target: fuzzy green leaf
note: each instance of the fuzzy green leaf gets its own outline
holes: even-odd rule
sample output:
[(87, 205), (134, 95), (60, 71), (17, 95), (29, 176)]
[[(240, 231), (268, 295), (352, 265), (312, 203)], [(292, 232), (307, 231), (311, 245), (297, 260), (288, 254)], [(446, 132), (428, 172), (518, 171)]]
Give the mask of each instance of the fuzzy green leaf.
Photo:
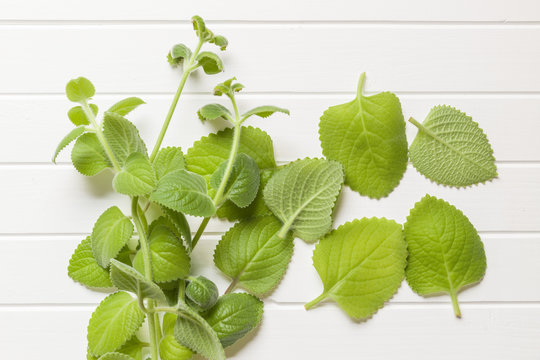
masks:
[(120, 353), (127, 355), (131, 357), (135, 360), (142, 360), (142, 356), (143, 350), (146, 346), (146, 344), (140, 341), (137, 337), (138, 336), (134, 336), (119, 349), (117, 351)]
[(207, 193), (207, 185), (205, 180), (202, 176), (183, 170), (177, 170), (166, 175), (159, 180), (156, 190), (151, 195), (149, 199), (171, 209), (176, 211), (195, 216), (202, 216), (207, 217), (212, 216), (215, 212), (215, 207), (212, 200)]
[(345, 182), (353, 190), (372, 198), (380, 198), (388, 195), (399, 183), (407, 167), (407, 142), (405, 132), (405, 124), (399, 99), (393, 93), (385, 92), (370, 96), (363, 96), (362, 89), (365, 74), (362, 74), (356, 99), (347, 103), (331, 107), (325, 111), (320, 120), (319, 131), (323, 153), (327, 158), (338, 161), (344, 166)]
[(223, 71), (223, 65), (221, 60), (219, 56), (212, 52), (206, 51), (202, 51), (197, 57), (197, 62), (203, 69), (205, 73), (210, 75), (219, 73)]
[(173, 334), (166, 334), (162, 339), (159, 345), (159, 352), (162, 360), (188, 360), (192, 358), (193, 352), (186, 347), (180, 344), (176, 339)]
[(230, 111), (225, 107), (220, 104), (215, 103), (209, 104), (204, 106), (198, 110), (198, 116), (201, 121), (210, 120), (215, 120), (221, 118), (225, 119), (230, 120), (232, 119), (232, 115)]
[(441, 199), (426, 195), (422, 200), (416, 203), (410, 214), (404, 227), (405, 239), (408, 245), (409, 253), (408, 264), (406, 272), (407, 281), (412, 289), (420, 295), (428, 295), (445, 292), (451, 295), (456, 316), (460, 316), (457, 300), (457, 294), (464, 286), (479, 282), (483, 278), (486, 268), (486, 259), (483, 244), (476, 230), (465, 215), (453, 206)]
[(101, 356), (98, 360), (135, 360), (130, 356), (122, 353), (116, 352), (110, 352)]
[(128, 114), (135, 109), (140, 105), (145, 104), (145, 102), (141, 99), (137, 97), (130, 97), (125, 99), (124, 99), (116, 103), (107, 110), (109, 112), (115, 113), (121, 116), (124, 116)]
[(202, 317), (185, 305), (182, 305), (178, 310), (179, 314), (174, 330), (174, 335), (177, 341), (184, 346), (201, 355), (210, 360), (225, 360), (225, 354), (219, 338), (215, 331), (212, 328)]
[(167, 55), (167, 58), (170, 65), (174, 67), (179, 66), (182, 62), (187, 61), (191, 58), (192, 54), (191, 50), (185, 45), (183, 44), (177, 44), (173, 46), (173, 47)]
[(116, 288), (134, 293), (136, 296), (144, 298), (151, 298), (163, 303), (167, 303), (166, 298), (160, 287), (151, 281), (147, 280), (143, 275), (133, 268), (114, 259), (111, 259), (111, 272), (110, 276), (113, 284)]
[(86, 286), (96, 288), (109, 288), (113, 287), (109, 276), (109, 272), (98, 264), (93, 255), (90, 237), (86, 237), (78, 246), (74, 252), (69, 262), (68, 271), (68, 275), (74, 280)]
[(348, 222), (334, 230), (321, 240), (314, 250), (313, 263), (324, 285), (324, 291), (318, 298), (306, 305), (306, 310), (325, 298), (332, 298), (350, 316), (357, 319), (364, 319), (370, 317), (390, 299), (399, 287), (404, 277), (404, 272), (406, 264), (407, 252), (401, 225), (393, 221), (382, 218), (365, 218)]
[(221, 51), (224, 51), (226, 48), (228, 44), (228, 40), (223, 36), (219, 35), (217, 35), (210, 39), (209, 42), (214, 44), (219, 47)]
[(120, 166), (123, 166), (128, 156), (135, 152), (138, 152), (144, 155), (147, 155), (146, 147), (138, 132), (137, 128), (131, 122), (119, 115), (113, 112), (106, 112), (104, 117), (103, 126), (103, 133), (112, 150), (114, 155)]
[(86, 133), (79, 136), (73, 147), (71, 155), (72, 162), (77, 171), (86, 176), (93, 176), (99, 173), (111, 165), (107, 156), (95, 133)]
[(200, 16), (196, 15), (194, 15), (191, 20), (192, 22), (193, 28), (195, 31), (198, 37), (203, 37), (206, 31), (207, 31), (206, 26), (204, 21)]
[(160, 150), (154, 160), (153, 165), (158, 180), (169, 173), (178, 170), (185, 169), (185, 161), (184, 156), (180, 147), (167, 147)]
[[(81, 106), (75, 106), (68, 111), (68, 117), (72, 123), (76, 126), (84, 125), (88, 125), (91, 123), (90, 122)], [(95, 116), (97, 115), (98, 111), (98, 106), (94, 104), (89, 104), (89, 106)]]
[[(240, 153), (235, 157), (225, 189), (223, 193), (223, 198), (231, 201), (237, 206), (242, 208), (248, 206), (253, 201), (257, 194), (260, 182), (260, 177), (259, 170), (255, 161), (246, 154)], [(223, 179), (227, 166), (228, 161), (226, 159), (218, 168), (211, 178), (209, 183), (217, 191)]]
[(253, 115), (260, 116), (258, 117), (264, 118), (268, 117), (277, 112), (280, 112), (289, 115), (289, 110), (275, 106), (272, 106), (269, 105), (265, 106), (261, 106), (254, 108), (242, 115), (242, 117), (244, 120), (248, 118)]
[(283, 227), (278, 236), (283, 237), (288, 230), (293, 230), (296, 236), (308, 242), (314, 242), (324, 235), (330, 230), (332, 223), (332, 212), (343, 183), (343, 172), (342, 167), (338, 162), (321, 159), (307, 159), (294, 161), (277, 172), (268, 182), (264, 190), (264, 199), (268, 208), (283, 222)]
[(217, 286), (210, 280), (203, 276), (199, 276), (195, 278), (190, 278), (185, 290), (185, 294), (188, 299), (195, 305), (198, 310), (202, 311), (207, 310), (213, 306), (214, 306), (217, 301), (219, 296), (219, 292)]
[(118, 207), (114, 206), (105, 211), (97, 220), (93, 228), (91, 237), (93, 254), (98, 264), (105, 268), (109, 266), (110, 260), (116, 257), (132, 236), (134, 228), (129, 218), (124, 215)]
[(186, 247), (191, 248), (191, 242), (192, 240), (190, 227), (184, 214), (162, 206), (162, 211), (166, 218), (169, 220), (185, 243)]
[(273, 290), (284, 275), (292, 256), (293, 248), (293, 239), (290, 233), (283, 239), (277, 235), (282, 227), (280, 221), (273, 216), (265, 216), (242, 221), (236, 224), (224, 235), (218, 244), (214, 253), (214, 263), (221, 271), (238, 282), (240, 286), (252, 293), (261, 296)]
[(485, 182), (498, 176), (492, 149), (486, 136), (480, 127), (469, 116), (450, 106), (435, 106), (421, 125), (413, 119), (409, 120), (420, 129), (409, 150), (411, 161), (414, 167), (427, 178), (440, 184), (458, 187), (462, 187)]
[(79, 136), (85, 132), (85, 126), (78, 126), (70, 131), (60, 142), (57, 147), (53, 156), (52, 161), (54, 163), (56, 163), (56, 159), (58, 155), (61, 151), (63, 149), (73, 141), (77, 139)]
[(83, 102), (90, 98), (94, 96), (95, 92), (95, 89), (92, 83), (87, 79), (83, 77), (78, 77), (80, 78), (73, 79), (68, 82), (66, 86), (66, 94), (69, 100), (73, 102)]
[(153, 167), (147, 157), (141, 153), (135, 152), (130, 155), (126, 160), (122, 170), (116, 174), (113, 180), (113, 188), (119, 193), (132, 196), (140, 196), (148, 194), (153, 191), (156, 186), (157, 182)]
[(137, 300), (131, 297), (128, 293), (122, 292), (117, 292), (104, 299), (93, 313), (88, 326), (88, 348), (90, 353), (95, 356), (100, 356), (106, 353), (115, 351), (127, 342), (135, 333), (143, 323), (145, 316), (144, 312), (138, 306)]

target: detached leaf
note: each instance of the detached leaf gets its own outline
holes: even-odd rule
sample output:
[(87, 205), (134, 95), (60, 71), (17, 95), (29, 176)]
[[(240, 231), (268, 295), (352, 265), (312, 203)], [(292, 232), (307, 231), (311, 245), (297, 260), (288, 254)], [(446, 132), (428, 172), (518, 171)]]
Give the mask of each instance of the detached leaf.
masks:
[(343, 172), (342, 167), (338, 162), (321, 159), (311, 159), (307, 158), (290, 163), (275, 173), (273, 177), (269, 180), (264, 190), (264, 199), (268, 208), (282, 221), (283, 226), (278, 236), (283, 237), (289, 230), (293, 230), (296, 236), (308, 242), (314, 242), (324, 235), (330, 230), (332, 223), (332, 213), (343, 183)]
[(209, 104), (204, 106), (198, 110), (198, 116), (201, 121), (210, 120), (215, 120), (221, 118), (228, 120), (232, 119), (232, 114), (227, 108), (220, 104), (215, 103), (213, 104)]
[(148, 194), (153, 191), (156, 186), (157, 182), (153, 167), (147, 157), (141, 153), (135, 152), (130, 155), (126, 160), (122, 170), (116, 174), (113, 180), (113, 188), (119, 193), (132, 196), (140, 196)]
[(382, 218), (363, 218), (342, 225), (322, 239), (316, 247), (313, 256), (313, 263), (324, 285), (324, 291), (318, 298), (306, 305), (306, 310), (326, 298), (332, 298), (351, 317), (357, 319), (364, 319), (370, 317), (382, 307), (386, 301), (390, 299), (399, 287), (404, 277), (404, 270), (406, 265), (407, 251), (402, 232), (402, 226), (393, 221)]
[(159, 181), (155, 192), (151, 194), (149, 199), (173, 210), (195, 216), (202, 216), (207, 217), (212, 216), (215, 212), (215, 208), (212, 200), (208, 195), (206, 181), (199, 175), (183, 170), (177, 170), (162, 177)]
[[(242, 208), (248, 206), (256, 197), (260, 182), (259, 170), (255, 161), (246, 154), (240, 153), (235, 157), (225, 189), (223, 193), (223, 198), (231, 201), (237, 206)], [(217, 191), (223, 180), (227, 166), (228, 160), (225, 160), (211, 177), (210, 182), (211, 186)]]
[[(91, 123), (90, 122), (81, 106), (75, 106), (68, 111), (68, 117), (72, 123), (76, 126), (84, 125), (88, 125)], [(95, 117), (98, 113), (98, 108), (99, 107), (94, 104), (88, 104), (91, 109)]]
[(111, 259), (111, 280), (115, 287), (121, 290), (125, 290), (133, 293), (138, 297), (154, 299), (162, 303), (167, 303), (166, 298), (160, 287), (151, 281), (147, 280), (143, 275), (133, 268), (114, 259)]
[(249, 111), (242, 115), (242, 117), (244, 120), (248, 118), (253, 115), (256, 115), (262, 118), (264, 118), (268, 117), (277, 112), (280, 112), (289, 115), (289, 110), (282, 108), (281, 108), (274, 106), (261, 106), (253, 109)]
[(461, 317), (456, 294), (465, 286), (481, 281), (485, 273), (486, 267), (486, 259), (483, 244), (475, 228), (463, 213), (445, 201), (431, 196), (426, 195), (422, 200), (416, 203), (409, 216), (405, 225), (405, 239), (408, 245), (409, 252), (408, 265), (406, 271), (407, 282), (416, 293), (422, 296), (445, 292), (450, 295), (454, 306), (454, 310), (457, 317)]
[(93, 254), (98, 264), (105, 268), (109, 266), (110, 260), (116, 257), (132, 236), (134, 228), (129, 218), (124, 215), (118, 207), (114, 206), (106, 210), (97, 220), (93, 228), (91, 237)]
[(409, 150), (411, 160), (414, 167), (427, 178), (440, 184), (458, 187), (462, 187), (485, 182), (498, 176), (492, 149), (486, 136), (482, 130), (472, 118), (452, 107), (443, 105), (434, 107), (430, 112), (422, 125), (413, 119), (409, 120), (420, 129)]
[(72, 150), (71, 157), (72, 162), (77, 171), (86, 176), (93, 176), (99, 173), (105, 169), (111, 166), (111, 164), (95, 133), (85, 133), (78, 137), (77, 141), (76, 141)]
[(99, 265), (93, 256), (90, 237), (87, 237), (78, 245), (69, 262), (68, 271), (68, 275), (74, 280), (86, 286), (96, 288), (112, 288), (113, 286), (110, 279), (108, 271)]
[(238, 282), (240, 286), (252, 293), (261, 296), (275, 288), (285, 273), (293, 253), (293, 239), (290, 233), (283, 239), (277, 236), (283, 224), (273, 216), (264, 216), (242, 221), (234, 225), (221, 239), (214, 252), (214, 263), (222, 272)]
[(219, 292), (217, 286), (210, 280), (203, 276), (197, 276), (199, 277), (189, 279), (189, 283), (186, 287), (185, 292), (186, 297), (190, 300), (193, 305), (195, 305), (197, 310), (202, 311), (207, 310), (216, 304), (219, 296)]
[(158, 180), (164, 176), (174, 171), (178, 170), (185, 169), (185, 161), (184, 156), (180, 147), (167, 147), (160, 150), (154, 160), (153, 165)]
[(141, 105), (146, 103), (141, 99), (137, 97), (131, 97), (124, 99), (116, 103), (107, 110), (109, 112), (115, 113), (121, 116), (124, 116), (128, 114), (140, 105)]
[(78, 126), (70, 131), (60, 142), (57, 147), (52, 159), (52, 163), (56, 163), (56, 159), (60, 152), (68, 145), (73, 141), (77, 139), (79, 136), (85, 132), (85, 126)]
[(78, 77), (80, 78), (73, 79), (68, 82), (66, 86), (66, 94), (69, 100), (73, 102), (83, 102), (93, 97), (95, 93), (95, 89), (92, 83), (87, 79), (83, 77)]
[(374, 198), (386, 197), (399, 183), (407, 167), (407, 142), (405, 132), (405, 124), (399, 99), (392, 93), (385, 92), (370, 96), (363, 96), (362, 91), (364, 74), (361, 75), (357, 98), (350, 102), (332, 107), (325, 111), (320, 120), (319, 131), (323, 154), (329, 159), (337, 160), (344, 166), (345, 176), (345, 184), (361, 194)]
[(106, 112), (104, 117), (103, 126), (103, 133), (112, 150), (113, 153), (120, 166), (123, 166), (128, 156), (135, 152), (138, 152), (146, 156), (147, 154), (146, 146), (141, 138), (137, 129), (130, 121), (115, 113), (111, 112)]
[(219, 73), (223, 71), (223, 65), (221, 60), (218, 55), (212, 52), (204, 51), (198, 54), (197, 59), (196, 59), (198, 63), (203, 69), (206, 74), (215, 74)]
[(93, 313), (88, 326), (88, 349), (91, 354), (98, 357), (106, 353), (115, 351), (127, 342), (135, 333), (143, 323), (145, 316), (144, 312), (138, 306), (137, 300), (131, 297), (128, 293), (122, 292), (117, 292), (104, 299)]
[(177, 44), (173, 46), (173, 47), (170, 51), (167, 57), (168, 57), (169, 64), (173, 66), (177, 66), (184, 61), (189, 61), (192, 55), (191, 51), (186, 45), (182, 44)]
[(109, 352), (111, 353), (107, 353), (101, 356), (98, 360), (134, 360), (132, 357), (125, 354), (120, 353), (116, 352)]

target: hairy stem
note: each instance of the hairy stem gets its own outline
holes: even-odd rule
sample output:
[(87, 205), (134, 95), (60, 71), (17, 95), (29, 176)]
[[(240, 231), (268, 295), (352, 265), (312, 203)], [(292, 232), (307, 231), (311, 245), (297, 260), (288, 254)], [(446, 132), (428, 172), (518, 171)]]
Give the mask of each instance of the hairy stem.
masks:
[(236, 287), (238, 283), (238, 278), (234, 278), (233, 280), (226, 290), (224, 294), (228, 294), (232, 292)]
[(203, 233), (210, 219), (210, 217), (207, 217), (203, 219), (195, 235), (192, 240), (191, 249), (192, 250), (196, 245)]
[(305, 309), (308, 310), (310, 309), (319, 303), (326, 298), (326, 293), (323, 292), (323, 293), (313, 300), (305, 304)]

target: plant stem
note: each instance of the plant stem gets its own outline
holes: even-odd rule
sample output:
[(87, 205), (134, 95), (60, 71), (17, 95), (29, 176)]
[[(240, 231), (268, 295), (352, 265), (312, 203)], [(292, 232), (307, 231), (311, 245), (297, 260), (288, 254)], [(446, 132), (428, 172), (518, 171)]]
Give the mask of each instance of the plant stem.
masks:
[(461, 318), (461, 313), (458, 302), (457, 295), (453, 290), (451, 293), (450, 291), (450, 295), (452, 302), (455, 315), (457, 318)]
[(234, 278), (233, 280), (226, 290), (224, 294), (228, 294), (232, 292), (236, 287), (236, 286), (238, 283), (238, 278)]
[(326, 298), (326, 294), (324, 291), (322, 294), (313, 300), (305, 304), (305, 309), (308, 310), (310, 309)]
[(363, 88), (365, 80), (365, 72), (363, 72), (360, 76), (357, 88), (357, 98), (360, 99), (360, 98), (363, 94)]
[(196, 58), (204, 42), (201, 38), (196, 48), (187, 65), (185, 65), (183, 73), (178, 88), (168, 111), (167, 115), (163, 124), (157, 140), (155, 144), (152, 152), (150, 156), (150, 162), (153, 162), (161, 146), (162, 142), (171, 120), (184, 87), (187, 80), (189, 76), (194, 69), (193, 65)]
[(207, 218), (204, 218), (199, 227), (195, 235), (192, 240), (191, 249), (192, 250), (196, 245), (198, 241), (202, 235), (210, 219), (210, 217), (205, 217)]

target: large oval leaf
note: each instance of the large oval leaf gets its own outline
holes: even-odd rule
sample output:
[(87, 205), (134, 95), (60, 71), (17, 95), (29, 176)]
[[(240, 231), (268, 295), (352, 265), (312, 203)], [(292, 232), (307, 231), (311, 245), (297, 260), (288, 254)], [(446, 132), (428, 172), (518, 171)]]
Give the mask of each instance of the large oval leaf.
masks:
[(130, 239), (133, 233), (134, 228), (129, 218), (124, 215), (118, 207), (114, 206), (105, 211), (97, 220), (93, 228), (91, 237), (92, 241), (92, 248), (94, 256), (99, 265), (103, 267), (108, 267), (111, 259), (115, 258)]
[(111, 166), (111, 164), (100, 142), (95, 133), (86, 133), (79, 136), (76, 141), (72, 150), (71, 157), (72, 162), (77, 171), (86, 176), (93, 176), (99, 173), (105, 169)]
[(104, 116), (103, 125), (103, 133), (114, 155), (120, 166), (123, 166), (128, 156), (135, 152), (147, 155), (146, 147), (135, 125), (123, 117), (113, 112), (106, 112)]
[(90, 235), (80, 243), (73, 254), (69, 262), (68, 271), (68, 275), (74, 280), (88, 287), (105, 288), (112, 288), (113, 286), (110, 279), (109, 271), (99, 265), (93, 255)]
[(148, 194), (155, 189), (157, 180), (152, 166), (146, 156), (140, 153), (136, 152), (130, 155), (126, 160), (122, 170), (116, 174), (113, 180), (113, 188), (119, 193), (132, 196), (140, 196)]

